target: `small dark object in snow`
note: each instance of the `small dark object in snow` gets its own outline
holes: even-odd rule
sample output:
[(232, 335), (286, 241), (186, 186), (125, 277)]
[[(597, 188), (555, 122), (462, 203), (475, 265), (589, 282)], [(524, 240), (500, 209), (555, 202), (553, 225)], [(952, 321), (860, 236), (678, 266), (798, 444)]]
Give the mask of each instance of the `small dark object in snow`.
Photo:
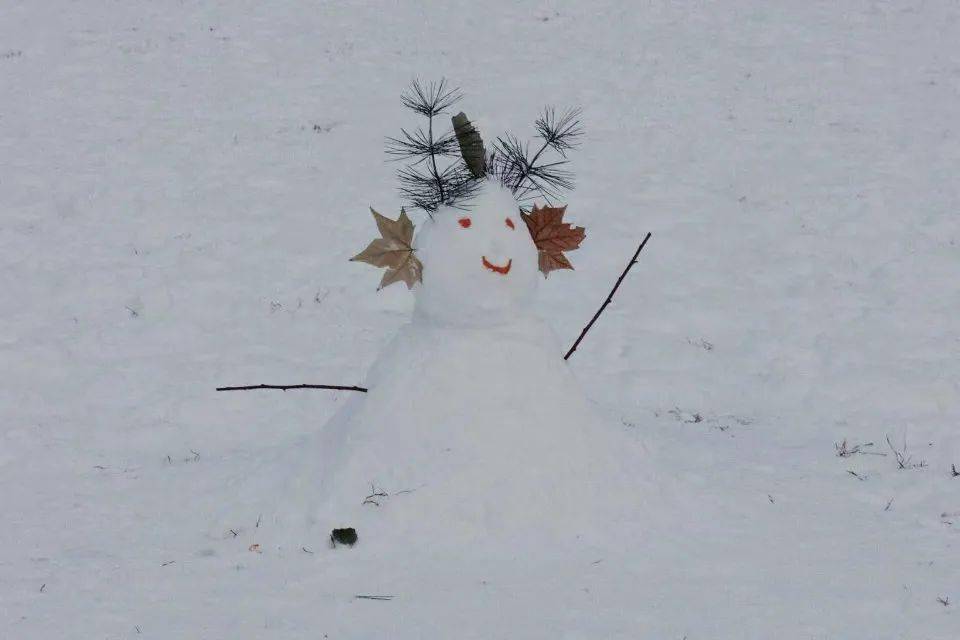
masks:
[(352, 547), (357, 542), (358, 538), (357, 531), (351, 527), (349, 528), (336, 528), (332, 530), (330, 538), (335, 547), (337, 543), (344, 544)]
[(951, 464), (951, 469), (952, 477), (960, 477), (960, 471), (959, 473), (955, 464)]

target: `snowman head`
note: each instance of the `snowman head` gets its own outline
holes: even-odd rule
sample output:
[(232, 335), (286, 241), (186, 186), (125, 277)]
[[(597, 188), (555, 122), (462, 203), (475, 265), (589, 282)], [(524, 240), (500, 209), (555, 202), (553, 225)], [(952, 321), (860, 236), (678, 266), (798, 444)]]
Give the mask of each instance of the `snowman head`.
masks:
[(413, 290), (416, 296), (415, 314), (432, 321), (463, 326), (486, 326), (508, 322), (531, 304), (538, 282), (538, 250), (521, 216), (519, 204), (512, 193), (494, 180), (485, 180), (466, 209), (441, 206), (432, 218), (425, 221), (414, 242), (414, 247), (423, 269), (422, 283)]
[(401, 280), (417, 292), (416, 313), (434, 320), (462, 325), (503, 323), (529, 304), (537, 284), (537, 269), (546, 275), (554, 269), (573, 269), (563, 252), (578, 248), (585, 230), (562, 221), (566, 208), (549, 206), (522, 211), (521, 201), (542, 198), (550, 202), (561, 191), (572, 188), (572, 177), (566, 169), (566, 152), (573, 148), (581, 133), (578, 110), (570, 110), (559, 116), (550, 108), (534, 123), (539, 141), (533, 147), (508, 134), (495, 140), (489, 155), (478, 131), (462, 112), (452, 117), (453, 130), (441, 135), (433, 119), (461, 98), (457, 90), (448, 90), (443, 81), (425, 87), (416, 82), (403, 99), (405, 105), (428, 119), (428, 127), (402, 133), (401, 137), (388, 139), (388, 154), (410, 162), (398, 171), (402, 194), (407, 202), (428, 215), (414, 241), (414, 224), (402, 209), (397, 221), (373, 212), (381, 237), (352, 259), (387, 268), (380, 288)]

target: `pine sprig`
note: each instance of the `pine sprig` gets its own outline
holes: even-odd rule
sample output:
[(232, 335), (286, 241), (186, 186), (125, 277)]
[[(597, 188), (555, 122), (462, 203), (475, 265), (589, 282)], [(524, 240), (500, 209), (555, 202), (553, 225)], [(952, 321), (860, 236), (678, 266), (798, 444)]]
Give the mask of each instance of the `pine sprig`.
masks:
[[(582, 134), (579, 109), (570, 109), (558, 116), (554, 108), (548, 107), (535, 123), (536, 134), (544, 143), (531, 155), (530, 145), (509, 134), (498, 139), (494, 145), (493, 171), (504, 185), (511, 189), (518, 198), (525, 199), (539, 196), (551, 202), (559, 198), (563, 191), (572, 190), (574, 186), (572, 173), (564, 168), (567, 163), (566, 152), (576, 147)], [(561, 156), (559, 160), (545, 162), (544, 154), (549, 148)]]
[(456, 161), (445, 168), (438, 166), (438, 158), (459, 156), (459, 145), (453, 130), (438, 136), (434, 131), (434, 118), (460, 100), (462, 95), (458, 89), (448, 87), (444, 79), (425, 86), (415, 79), (408, 91), (401, 95), (403, 105), (428, 119), (426, 130), (419, 128), (412, 132), (402, 129), (400, 138), (387, 138), (387, 153), (396, 159), (409, 161), (408, 165), (398, 171), (401, 194), (415, 207), (423, 210), (432, 217), (432, 213), (443, 204), (449, 204), (469, 190), (464, 183), (463, 172)]
[(437, 82), (432, 82), (425, 88), (418, 79), (413, 81), (410, 89), (401, 96), (401, 100), (405, 107), (409, 108), (429, 118), (441, 113), (461, 99), (463, 95), (458, 88), (449, 88), (444, 78)]
[(569, 109), (558, 117), (553, 107), (547, 107), (542, 115), (536, 120), (535, 125), (539, 137), (544, 140), (545, 144), (556, 150), (561, 156), (565, 157), (566, 151), (575, 148), (579, 143), (583, 130), (579, 119), (582, 112), (579, 108)]
[(476, 194), (482, 185), (481, 181), (476, 180), (463, 164), (451, 164), (439, 174), (439, 180), (443, 185), (442, 197), (436, 186), (437, 182), (431, 167), (409, 165), (399, 170), (400, 193), (411, 205), (424, 211), (430, 215), (444, 204), (463, 209), (462, 202)]
[(401, 129), (402, 138), (387, 137), (386, 154), (393, 156), (398, 160), (413, 160), (415, 165), (428, 159), (432, 156), (455, 157), (459, 156), (459, 149), (456, 137), (452, 131), (431, 141), (429, 134), (419, 127), (412, 134), (405, 129)]

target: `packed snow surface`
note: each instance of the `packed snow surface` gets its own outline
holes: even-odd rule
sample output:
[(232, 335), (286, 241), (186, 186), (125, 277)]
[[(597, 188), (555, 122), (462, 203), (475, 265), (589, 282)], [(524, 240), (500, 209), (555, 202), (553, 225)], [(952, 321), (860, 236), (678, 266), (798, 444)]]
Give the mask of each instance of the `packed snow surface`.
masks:
[[(570, 638), (950, 640), (960, 637), (960, 450), (960, 145), (960, 10), (953, 2), (483, 3), (405, 4), (5, 2), (0, 7), (0, 501), (0, 638)], [(425, 267), (422, 291), (396, 284), (377, 293), (378, 270), (349, 261), (375, 234), (368, 206), (395, 218), (402, 204), (382, 140), (417, 122), (397, 98), (413, 77), (451, 79), (465, 89), (464, 109), (488, 140), (509, 130), (524, 138), (543, 105), (582, 105), (587, 136), (570, 156), (578, 177), (566, 216), (588, 230), (571, 272), (527, 273), (540, 291), (522, 296), (523, 249), (494, 216), (478, 219), (450, 250), (452, 287), (504, 287), (449, 308), (440, 280), (431, 304), (428, 237), (456, 216), (429, 221), (412, 210)], [(614, 301), (567, 364), (561, 356), (600, 303), (647, 230), (653, 237)], [(363, 384), (371, 393), (308, 391), (215, 392), (215, 386), (262, 383)], [(355, 548), (330, 548), (324, 518), (341, 507), (361, 537)], [(513, 258), (509, 281), (483, 268), (475, 248), (496, 264)], [(300, 505), (350, 493), (343, 504)], [(471, 429), (435, 431), (440, 424), (469, 424)]]

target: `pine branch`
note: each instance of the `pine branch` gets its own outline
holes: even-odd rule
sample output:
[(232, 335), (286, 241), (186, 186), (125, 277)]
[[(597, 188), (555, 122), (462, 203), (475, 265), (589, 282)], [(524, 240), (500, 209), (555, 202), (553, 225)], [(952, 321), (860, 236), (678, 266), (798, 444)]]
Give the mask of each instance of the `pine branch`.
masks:
[(431, 141), (426, 132), (419, 128), (412, 134), (405, 129), (401, 129), (402, 138), (387, 138), (387, 144), (386, 153), (398, 160), (410, 159), (414, 160), (414, 164), (419, 164), (431, 156), (434, 155), (455, 157), (458, 153), (458, 142), (452, 132), (435, 140)]
[(522, 185), (523, 181), (527, 179), (536, 166), (536, 162), (545, 149), (549, 146), (549, 142), (545, 142), (541, 148), (536, 153), (531, 160), (527, 161), (524, 157), (523, 169), (518, 178), (516, 183), (513, 188), (516, 190)]
[(547, 107), (542, 115), (535, 123), (538, 134), (545, 142), (564, 157), (566, 151), (575, 148), (578, 144), (583, 131), (579, 118), (582, 112), (580, 108), (569, 109), (561, 115), (558, 120), (554, 107)]
[(494, 151), (491, 170), (504, 186), (513, 189), (520, 175), (526, 171), (527, 165), (527, 147), (511, 134), (507, 134), (503, 137), (498, 137), (493, 145)]
[[(438, 192), (438, 202), (441, 203), (445, 201), (445, 196), (442, 182), (440, 179), (440, 174), (438, 173), (436, 161), (436, 153), (431, 152), (429, 157), (431, 162), (432, 176)], [(433, 113), (428, 118), (428, 138), (430, 146), (433, 147)]]
[(581, 332), (572, 346), (564, 356), (564, 360), (568, 360), (575, 351), (590, 329), (612, 300), (614, 295), (629, 271), (637, 261), (639, 255), (650, 238), (652, 234), (648, 232), (632, 257), (630, 261), (619, 277), (614, 286), (601, 306)]
[[(531, 156), (529, 145), (520, 142), (516, 137), (509, 135), (497, 139), (495, 144), (494, 173), (506, 187), (521, 199), (540, 196), (551, 202), (560, 196), (560, 192), (573, 189), (573, 175), (563, 167), (567, 164), (566, 152), (576, 147), (582, 134), (579, 117), (580, 109), (571, 109), (558, 116), (553, 108), (547, 107), (535, 123), (538, 136), (543, 142)], [(549, 149), (558, 153), (561, 159), (549, 162), (543, 162), (544, 155)]]
[(438, 83), (431, 82), (428, 87), (424, 87), (416, 78), (412, 83), (410, 90), (401, 95), (401, 102), (408, 108), (428, 117), (438, 115), (461, 99), (462, 95), (458, 88), (448, 89), (445, 79), (441, 79)]
[(398, 159), (413, 160), (410, 164), (397, 172), (401, 185), (401, 193), (415, 207), (423, 209), (430, 216), (440, 205), (452, 203), (464, 191), (459, 170), (450, 171), (457, 163), (441, 170), (436, 158), (458, 156), (459, 143), (453, 131), (436, 137), (434, 130), (434, 118), (460, 100), (462, 96), (458, 89), (449, 89), (444, 80), (424, 86), (416, 79), (408, 91), (401, 96), (404, 106), (428, 118), (426, 131), (418, 128), (413, 134), (402, 129), (400, 138), (387, 138), (387, 153)]
[(457, 202), (468, 198), (475, 194), (482, 184), (476, 180), (465, 166), (458, 163), (448, 166), (439, 176), (439, 181), (445, 185), (442, 195), (436, 188), (437, 182), (430, 167), (424, 168), (412, 165), (403, 168), (398, 171), (401, 195), (414, 206), (430, 213), (444, 204), (462, 208)]
[(532, 169), (529, 173), (526, 180), (528, 184), (520, 189), (518, 194), (521, 199), (530, 197), (531, 193), (540, 195), (549, 202), (559, 198), (562, 190), (572, 190), (574, 186), (572, 173), (559, 167), (565, 165), (567, 161), (560, 161)]

